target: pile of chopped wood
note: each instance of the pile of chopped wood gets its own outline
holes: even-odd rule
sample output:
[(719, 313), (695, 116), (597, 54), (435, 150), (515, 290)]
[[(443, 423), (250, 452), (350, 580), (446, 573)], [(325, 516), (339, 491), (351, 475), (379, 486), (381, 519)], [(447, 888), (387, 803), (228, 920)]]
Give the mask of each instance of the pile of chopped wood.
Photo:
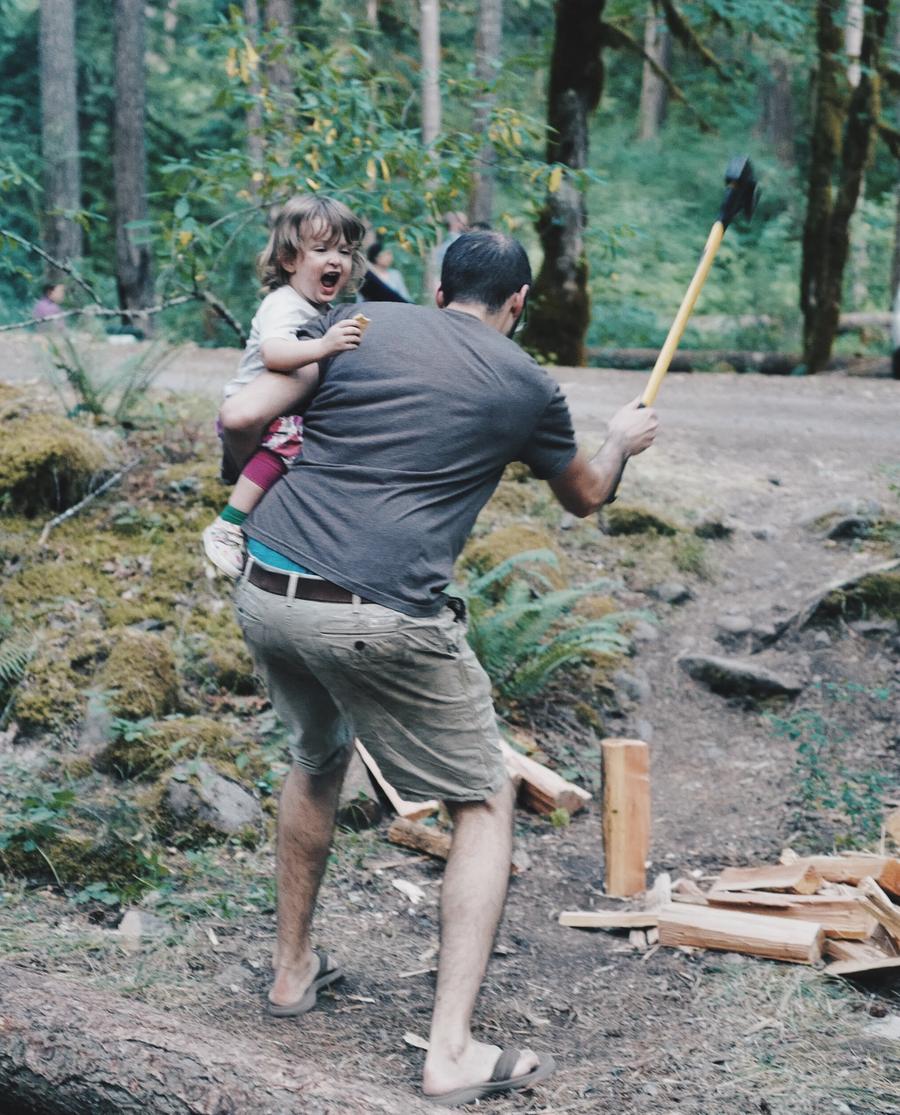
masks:
[(852, 976), (887, 969), (900, 969), (900, 904), (900, 860), (883, 855), (863, 854), (800, 857), (788, 848), (777, 865), (724, 869), (704, 891), (694, 879), (682, 878), (673, 883), (663, 874), (648, 893), (642, 909), (563, 912), (559, 923), (574, 927), (629, 931), (636, 946), (717, 949), (803, 964), (817, 964), (824, 956), (832, 960), (822, 971), (829, 976)]

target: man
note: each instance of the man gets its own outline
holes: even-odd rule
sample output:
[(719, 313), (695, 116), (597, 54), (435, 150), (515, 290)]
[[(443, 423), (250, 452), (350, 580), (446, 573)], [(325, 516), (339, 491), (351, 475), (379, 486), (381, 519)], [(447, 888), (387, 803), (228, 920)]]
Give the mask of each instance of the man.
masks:
[[(465, 233), (446, 250), (436, 310), (395, 303), (365, 303), (369, 323), (360, 347), (323, 362), (311, 375), (303, 456), (247, 519), (248, 562), (234, 599), (244, 635), (292, 740), (294, 763), (283, 790), (279, 811), (277, 944), (270, 1010), (277, 1015), (300, 1014), (315, 1004), (316, 991), (341, 975), (335, 963), (309, 945), (311, 918), (332, 835), (338, 793), (355, 733), (360, 736), (403, 797), (445, 800), (455, 828), (441, 898), (441, 942), (436, 997), (423, 1080), (425, 1095), (447, 1106), (530, 1085), (552, 1072), (553, 1058), (477, 1043), (469, 1032), (472, 1013), (504, 903), (510, 865), (513, 793), (502, 762), (488, 679), (467, 644), (458, 601), (452, 609), (445, 593), (455, 559), (509, 461), (524, 460), (569, 511), (584, 517), (608, 501), (627, 459), (653, 443), (657, 424), (654, 413), (633, 403), (613, 416), (606, 444), (592, 461), (577, 450), (566, 403), (556, 383), (509, 339), (523, 311), (532, 276), (520, 244), (494, 231)], [(222, 415), (230, 448), (239, 459), (255, 448), (256, 428), (230, 428), (227, 406)], [(299, 337), (321, 337), (335, 321), (358, 310), (341, 306), (302, 329)]]

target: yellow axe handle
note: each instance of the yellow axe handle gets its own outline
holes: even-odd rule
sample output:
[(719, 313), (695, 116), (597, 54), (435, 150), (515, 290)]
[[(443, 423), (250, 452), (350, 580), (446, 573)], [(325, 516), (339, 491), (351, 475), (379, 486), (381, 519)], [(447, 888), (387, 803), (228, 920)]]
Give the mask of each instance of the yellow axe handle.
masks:
[(725, 225), (720, 221), (716, 221), (711, 230), (699, 263), (657, 359), (649, 380), (641, 398), (641, 406), (649, 406), (653, 404), (682, 336), (688, 320), (707, 277), (725, 232)]

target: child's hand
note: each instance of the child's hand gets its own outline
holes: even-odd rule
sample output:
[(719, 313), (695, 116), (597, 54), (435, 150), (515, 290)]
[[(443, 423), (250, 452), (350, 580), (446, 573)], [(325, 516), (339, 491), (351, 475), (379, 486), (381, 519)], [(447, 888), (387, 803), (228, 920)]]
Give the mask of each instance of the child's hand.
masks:
[(331, 327), (322, 338), (323, 357), (354, 349), (359, 346), (362, 336), (362, 332), (357, 322), (352, 319), (343, 319)]

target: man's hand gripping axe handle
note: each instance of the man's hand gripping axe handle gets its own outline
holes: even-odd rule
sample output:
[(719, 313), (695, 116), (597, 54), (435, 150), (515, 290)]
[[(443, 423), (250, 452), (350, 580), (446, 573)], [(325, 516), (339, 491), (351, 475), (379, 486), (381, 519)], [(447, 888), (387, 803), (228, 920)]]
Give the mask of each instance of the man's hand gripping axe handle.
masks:
[[(725, 173), (725, 192), (718, 216), (710, 232), (699, 263), (662, 347), (641, 398), (640, 406), (645, 407), (653, 404), (676, 351), (701, 290), (707, 278), (727, 227), (736, 216), (743, 212), (749, 219), (752, 215), (759, 197), (759, 191), (750, 160), (739, 156), (731, 159)], [(613, 502), (625, 465), (607, 502)]]

